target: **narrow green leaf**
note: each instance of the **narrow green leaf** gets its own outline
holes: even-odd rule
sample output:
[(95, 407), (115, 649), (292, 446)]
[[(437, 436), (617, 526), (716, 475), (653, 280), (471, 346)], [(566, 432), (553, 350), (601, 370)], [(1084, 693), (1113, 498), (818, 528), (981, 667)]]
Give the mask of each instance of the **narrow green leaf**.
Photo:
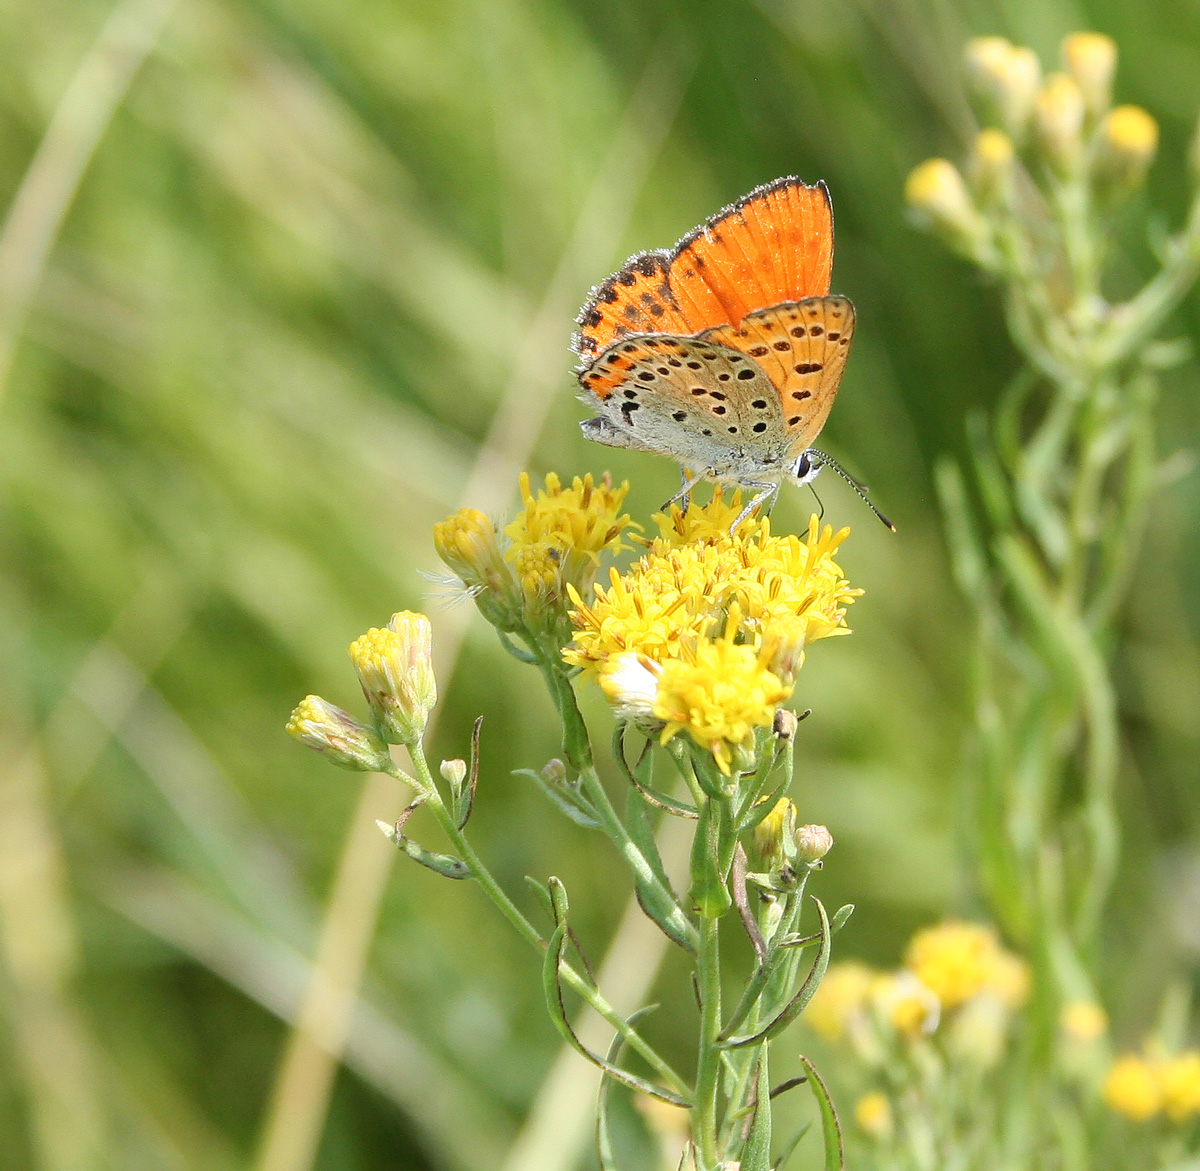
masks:
[(789, 1026), (808, 1005), (826, 971), (831, 951), (831, 933), (829, 920), (822, 903), (814, 895), (813, 900), (817, 907), (821, 923), (821, 945), (810, 972), (794, 997), (766, 1027), (753, 1035), (734, 1037), (720, 1043), (724, 1048), (738, 1048), (759, 1043), (776, 1036)]
[(456, 798), (456, 823), (459, 829), (465, 828), (473, 810), (478, 778), (480, 754), (480, 736), (483, 716), (478, 716), (474, 723), (471, 738), (468, 768), (468, 782), (460, 804)]
[(541, 774), (531, 769), (512, 770), (514, 775), (529, 777), (536, 783), (546, 797), (566, 816), (578, 825), (591, 829), (601, 829), (601, 823), (586, 800), (567, 787), (557, 788), (549, 784)]
[[(652, 1083), (623, 1069), (588, 1049), (575, 1034), (569, 1020), (559, 971), (566, 945), (568, 925), (565, 916), (559, 919), (558, 924), (548, 943), (542, 971), (544, 997), (552, 1022), (562, 1038), (575, 1050), (613, 1079), (650, 1096), (677, 1106), (690, 1107), (688, 1101), (672, 1091)], [(550, 879), (550, 891), (557, 912), (565, 912), (566, 906), (565, 890), (557, 879)]]
[(446, 877), (457, 880), (464, 880), (472, 877), (472, 872), (467, 863), (453, 855), (436, 853), (427, 850), (392, 826), (382, 822), (377, 822), (383, 832), (404, 853), (418, 863)]
[[(608, 1121), (608, 1092), (612, 1079), (602, 1078), (598, 1089), (597, 1106), (596, 1145), (600, 1171), (619, 1171), (613, 1155), (611, 1136)], [(606, 1054), (605, 1060), (610, 1064), (615, 1064), (625, 1041), (625, 1035), (618, 1033), (613, 1039)], [(628, 1017), (626, 1022), (631, 1028), (658, 1005), (649, 1005), (638, 1010)]]
[(747, 1143), (742, 1153), (741, 1171), (771, 1171), (770, 1152), (772, 1133), (772, 1115), (766, 1046), (759, 1054), (755, 1113)]
[(799, 1059), (807, 1073), (810, 1086), (817, 1101), (823, 1130), (825, 1157), (825, 1171), (844, 1171), (845, 1166), (844, 1147), (841, 1126), (828, 1090), (813, 1064), (808, 1058), (801, 1055)]

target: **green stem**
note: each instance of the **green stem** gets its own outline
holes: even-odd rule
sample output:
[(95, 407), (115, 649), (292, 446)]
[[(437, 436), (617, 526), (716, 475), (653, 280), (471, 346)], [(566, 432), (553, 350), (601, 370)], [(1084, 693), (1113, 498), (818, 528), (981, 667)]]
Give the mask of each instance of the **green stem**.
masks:
[[(505, 893), (454, 821), (439, 792), (428, 765), (422, 746), (418, 743), (409, 748), (420, 789), (426, 796), (425, 804), (433, 813), (441, 828), (460, 856), (471, 869), (472, 875), (502, 914), (526, 941), (540, 952), (545, 952), (548, 943)], [(575, 992), (625, 1039), (672, 1089), (684, 1097), (690, 1097), (690, 1089), (685, 1081), (624, 1019), (586, 978), (565, 960), (559, 968), (564, 981)], [(404, 781), (405, 777), (397, 767), (389, 773)]]
[(543, 674), (560, 714), (564, 730), (564, 753), (579, 777), (581, 788), (589, 800), (603, 828), (633, 873), (640, 889), (651, 889), (657, 894), (660, 906), (671, 906), (666, 916), (675, 938), (681, 940), (693, 951), (698, 944), (696, 928), (678, 905), (673, 892), (663, 885), (652, 866), (630, 835), (619, 817), (594, 767), (589, 737), (569, 679), (553, 664), (543, 662)]
[(721, 1000), (719, 958), (719, 918), (705, 918), (701, 920), (697, 968), (701, 1013), (698, 1061), (692, 1124), (692, 1135), (700, 1161), (698, 1171), (720, 1171), (720, 1156), (718, 1146), (718, 1092), (722, 1053), (717, 1043), (721, 1030)]

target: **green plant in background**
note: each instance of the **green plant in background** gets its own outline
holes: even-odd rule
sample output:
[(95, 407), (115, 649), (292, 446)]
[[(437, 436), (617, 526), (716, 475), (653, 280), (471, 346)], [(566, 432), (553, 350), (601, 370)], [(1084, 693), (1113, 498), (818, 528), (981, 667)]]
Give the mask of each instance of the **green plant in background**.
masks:
[[(548, 924), (540, 929), (504, 891), (466, 836), (479, 768), (479, 722), (468, 759), (442, 761), (440, 785), (426, 759), (421, 738), (436, 697), (427, 618), (404, 612), (358, 639), (349, 650), (373, 716), (370, 726), (312, 695), (295, 710), (287, 730), (341, 767), (386, 773), (408, 784), (417, 796), (395, 825), (379, 825), (406, 855), (447, 878), (475, 880), (525, 940), (544, 955), (542, 980), (551, 1017), (565, 1040), (612, 1079), (655, 1101), (690, 1111), (690, 1140), (675, 1159), (696, 1171), (764, 1171), (787, 1164), (804, 1131), (782, 1145), (772, 1131), (771, 1100), (806, 1081), (817, 1098), (827, 1168), (842, 1167), (842, 1138), (834, 1107), (811, 1061), (801, 1056), (798, 1076), (783, 1078), (771, 1071), (771, 1046), (808, 1006), (829, 963), (832, 935), (852, 913), (848, 905), (830, 919), (818, 898), (806, 904), (806, 885), (833, 842), (823, 825), (797, 826), (797, 808), (789, 798), (798, 718), (785, 707), (809, 644), (845, 632), (845, 606), (856, 597), (833, 558), (848, 531), (822, 530), (813, 516), (806, 537), (772, 535), (769, 519), (739, 521), (741, 494), (655, 515), (659, 534), (626, 574), (611, 568), (609, 587), (594, 586), (602, 556), (621, 550), (632, 522), (620, 510), (626, 491), (587, 476), (566, 487), (552, 474), (536, 495), (522, 476), (523, 511), (501, 534), (482, 512), (466, 508), (435, 527), (438, 551), (512, 655), (541, 673), (562, 723), (564, 758), (528, 775), (570, 820), (606, 835), (629, 869), (641, 908), (688, 958), (699, 1014), (694, 1076), (678, 1073), (639, 1030), (644, 1008), (623, 1019), (606, 999), (572, 929), (566, 889), (560, 879), (530, 880)], [(591, 737), (577, 704), (576, 683), (598, 682), (616, 717), (613, 751), (626, 784), (623, 813), (618, 811), (594, 764)], [(675, 892), (651, 830), (652, 815), (683, 818), (694, 826), (686, 898)], [(587, 1049), (570, 1021), (566, 990), (578, 995), (615, 1030), (607, 1056)], [(433, 853), (408, 836), (408, 820), (420, 806), (430, 810), (454, 853)], [(735, 1000), (723, 997), (722, 954), (740, 947), (748, 973)], [(602, 1088), (597, 1131), (600, 1164), (608, 1171), (617, 1167)], [(411, 775), (392, 762), (386, 744), (404, 745), (414, 766)]]
[[(1155, 120), (1139, 107), (1110, 105), (1117, 46), (1106, 36), (1082, 32), (1065, 38), (1061, 71), (1044, 78), (1034, 52), (995, 37), (976, 39), (965, 50), (968, 75), (984, 125), (963, 174), (947, 159), (930, 159), (911, 172), (905, 194), (916, 219), (993, 279), (1002, 291), (1009, 330), (1024, 363), (992, 413), (969, 418), (969, 455), (963, 468), (946, 458), (938, 467), (938, 482), (958, 583), (976, 610), (975, 749), (969, 773), (969, 802), (979, 884), (1002, 929), (1031, 957), (1035, 978), (1021, 1038), (1006, 1064), (1013, 1091), (985, 1104), (998, 1118), (968, 1165), (989, 1166), (1000, 1148), (1014, 1167), (1164, 1166), (1191, 1148), (1178, 1125), (1163, 1148), (1137, 1134), (1114, 1146), (1092, 1110), (1106, 1063), (1096, 982), (1101, 924), (1116, 872), (1119, 847), (1116, 789), (1120, 759), (1118, 716), (1110, 670), (1116, 628), (1153, 494), (1175, 469), (1156, 456), (1155, 429), (1159, 372), (1187, 354), (1186, 346), (1155, 338), (1200, 271), (1200, 195), (1179, 236), (1154, 241), (1161, 269), (1124, 301), (1111, 299), (1112, 239), (1122, 208), (1142, 184), (1158, 143)], [(1171, 1058), (1163, 1047), (1179, 1047), (1180, 1037), (1163, 1037), (1147, 1058), (1128, 1058), (1111, 1069), (1105, 1093), (1111, 1107), (1130, 1118), (1149, 1118), (1163, 1111), (1176, 1124), (1195, 1117), (1193, 1055)], [(967, 1132), (938, 1107), (926, 1163), (913, 1151), (912, 1166), (941, 1166)], [(1065, 1039), (1083, 1034), (1090, 1045), (1084, 1061)]]

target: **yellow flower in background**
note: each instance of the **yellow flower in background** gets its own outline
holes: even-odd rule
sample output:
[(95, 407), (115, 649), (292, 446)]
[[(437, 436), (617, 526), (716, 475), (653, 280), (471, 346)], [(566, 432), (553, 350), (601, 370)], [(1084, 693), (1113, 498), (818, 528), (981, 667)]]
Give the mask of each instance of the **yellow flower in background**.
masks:
[(854, 1019), (863, 1013), (879, 974), (866, 965), (855, 961), (844, 961), (831, 964), (803, 1014), (803, 1018), (825, 1041), (838, 1042), (845, 1038)]
[(879, 1018), (900, 1035), (909, 1040), (932, 1033), (939, 1024), (941, 1005), (937, 996), (909, 971), (881, 973), (876, 976), (870, 990), (870, 1000)]
[(664, 744), (680, 731), (686, 731), (694, 741), (710, 751), (722, 773), (730, 775), (733, 748), (746, 742), (755, 728), (771, 726), (776, 707), (787, 699), (792, 691), (765, 667), (758, 652), (751, 646), (733, 643), (737, 615), (734, 609), (725, 638), (713, 642), (701, 641), (687, 657), (664, 662), (653, 714), (666, 723), (660, 738)]
[(1127, 1055), (1114, 1062), (1105, 1081), (1102, 1092), (1104, 1102), (1114, 1111), (1133, 1121), (1145, 1121), (1157, 1114), (1163, 1107), (1163, 1094), (1157, 1070), (1148, 1060), (1139, 1056)]
[(893, 1116), (890, 1102), (886, 1095), (878, 1091), (873, 1091), (860, 1097), (854, 1107), (854, 1118), (860, 1129), (871, 1138), (881, 1142), (890, 1136), (893, 1130)]
[(1200, 1053), (1188, 1051), (1168, 1060), (1162, 1067), (1159, 1076), (1161, 1086), (1163, 1110), (1171, 1121), (1179, 1123), (1200, 1115)]
[(1067, 1039), (1077, 1043), (1087, 1043), (1097, 1040), (1106, 1033), (1108, 1026), (1108, 1018), (1103, 1008), (1091, 1001), (1073, 1001), (1064, 1006), (1060, 1015), (1060, 1027)]
[(994, 930), (975, 924), (951, 921), (920, 931), (913, 937), (906, 952), (905, 965), (928, 988), (937, 996), (944, 1009), (952, 1010), (985, 989), (990, 989), (1007, 1002), (1019, 1005), (1028, 995), (1028, 976), (1023, 962), (1001, 948)]

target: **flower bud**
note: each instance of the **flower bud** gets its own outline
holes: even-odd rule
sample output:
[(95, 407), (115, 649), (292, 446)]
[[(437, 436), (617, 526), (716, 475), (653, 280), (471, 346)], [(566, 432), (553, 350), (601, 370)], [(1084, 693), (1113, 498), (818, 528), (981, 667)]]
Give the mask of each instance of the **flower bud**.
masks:
[(286, 725), (286, 731), (302, 743), (319, 752), (338, 767), (359, 771), (383, 771), (390, 763), (387, 746), (375, 730), (360, 723), (342, 709), (315, 695), (308, 695), (293, 711)]
[(969, 174), (973, 188), (985, 205), (1003, 201), (1010, 187), (1015, 157), (1015, 147), (1010, 137), (1001, 130), (989, 128), (982, 131), (976, 138), (969, 165)]
[(796, 857), (798, 862), (812, 864), (819, 863), (832, 847), (834, 843), (830, 831), (823, 825), (810, 824), (801, 826), (795, 830)]
[(1019, 141), (1024, 138), (1041, 79), (1041, 69), (1036, 55), (1028, 48), (1016, 47), (1002, 37), (979, 37), (968, 42), (964, 56), (967, 76), (985, 121), (997, 120), (1008, 133)]
[(1058, 175), (1065, 177), (1075, 172), (1079, 167), (1082, 157), (1083, 140), (1082, 136), (1085, 111), (1083, 95), (1077, 82), (1069, 74), (1057, 73), (1049, 76), (1037, 97), (1035, 112), (1035, 123), (1038, 141), (1047, 162)]
[(1082, 32), (1068, 35), (1062, 43), (1062, 59), (1064, 67), (1079, 86), (1087, 114), (1093, 120), (1104, 114), (1110, 106), (1113, 80), (1117, 62), (1117, 47), (1112, 38), (1100, 33)]
[(951, 247), (970, 256), (977, 255), (986, 237), (986, 227), (973, 204), (962, 177), (956, 167), (946, 159), (933, 158), (919, 165), (909, 175), (905, 185), (906, 200), (918, 224), (939, 234)]
[(757, 865), (766, 873), (778, 873), (795, 858), (795, 844), (794, 839), (797, 808), (789, 798), (780, 798), (768, 814), (754, 827), (753, 842)]
[(1140, 185), (1157, 149), (1158, 127), (1153, 117), (1142, 108), (1131, 105), (1123, 105), (1108, 112), (1101, 121), (1097, 135), (1093, 163), (1093, 176), (1100, 194), (1123, 194)]
[(422, 614), (405, 611), (395, 614), (385, 629), (373, 628), (351, 644), (349, 654), (380, 733), (387, 742), (411, 745), (420, 739), (437, 698), (432, 665), (432, 630), (428, 618)]
[(500, 548), (497, 529), (485, 514), (475, 509), (464, 509), (433, 526), (434, 544), (440, 558), (465, 585), (487, 621), (502, 631), (512, 632), (520, 629), (520, 602), (518, 586)]
[(440, 765), (440, 774), (450, 787), (451, 791), (456, 797), (462, 792), (467, 773), (467, 766), (465, 761), (457, 759), (443, 760)]
[(644, 724), (654, 722), (654, 708), (657, 697), (659, 676), (662, 670), (661, 665), (644, 655), (633, 652), (625, 652), (610, 657), (604, 665), (599, 678), (600, 685), (613, 707), (617, 720)]
[(854, 1106), (854, 1118), (860, 1129), (870, 1138), (879, 1142), (885, 1141), (893, 1134), (894, 1124), (890, 1102), (886, 1095), (878, 1091), (872, 1091), (860, 1097)]

